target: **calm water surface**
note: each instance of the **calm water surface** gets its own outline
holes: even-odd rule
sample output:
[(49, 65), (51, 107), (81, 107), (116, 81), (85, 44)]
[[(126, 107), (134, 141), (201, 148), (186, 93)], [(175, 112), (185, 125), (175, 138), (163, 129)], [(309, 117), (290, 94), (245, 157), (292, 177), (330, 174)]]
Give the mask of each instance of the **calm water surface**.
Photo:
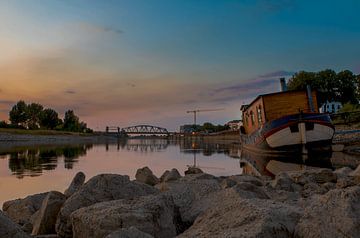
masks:
[(171, 141), (161, 139), (143, 140), (132, 139), (111, 144), (83, 144), (34, 146), (0, 145), (0, 207), (4, 201), (24, 197), (28, 195), (52, 190), (63, 191), (67, 188), (75, 174), (80, 171), (86, 173), (86, 180), (100, 173), (112, 173), (128, 175), (133, 179), (138, 168), (148, 166), (159, 178), (165, 170), (177, 168), (181, 174), (190, 166), (196, 165), (206, 172), (217, 176), (239, 174), (250, 174), (259, 176), (264, 175), (272, 177), (280, 171), (299, 170), (309, 167), (319, 167), (336, 168), (344, 166), (356, 168), (360, 161), (358, 156), (341, 153), (335, 153), (310, 158), (304, 163), (301, 158), (290, 158), (270, 157), (239, 151), (239, 145), (232, 143), (193, 141), (189, 140)]
[(191, 141), (145, 140), (133, 140), (123, 141), (118, 143), (94, 145), (90, 144), (48, 146), (14, 147), (0, 148), (0, 206), (5, 201), (26, 196), (32, 194), (54, 190), (63, 192), (67, 187), (76, 173), (82, 170), (86, 175), (86, 179), (101, 173), (113, 173), (127, 175), (134, 179), (137, 168), (148, 166), (159, 178), (165, 170), (176, 168), (183, 174), (187, 167), (195, 164), (204, 171), (219, 176), (233, 174), (241, 174), (242, 170), (238, 159), (233, 158), (238, 156), (238, 146), (233, 144), (221, 144), (215, 143), (207, 144)]

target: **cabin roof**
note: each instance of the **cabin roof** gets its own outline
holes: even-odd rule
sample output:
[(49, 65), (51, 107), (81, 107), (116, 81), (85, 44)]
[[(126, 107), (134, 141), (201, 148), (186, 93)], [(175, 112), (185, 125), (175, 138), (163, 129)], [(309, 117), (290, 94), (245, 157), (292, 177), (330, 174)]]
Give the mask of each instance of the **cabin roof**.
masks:
[[(246, 105), (242, 105), (240, 110), (243, 111), (247, 110), (250, 106), (260, 98), (263, 97), (277, 95), (285, 94), (289, 94), (299, 92), (306, 92), (306, 90), (290, 90), (288, 91), (283, 91), (271, 93), (258, 95), (251, 103)], [(314, 91), (313, 89), (312, 91)]]

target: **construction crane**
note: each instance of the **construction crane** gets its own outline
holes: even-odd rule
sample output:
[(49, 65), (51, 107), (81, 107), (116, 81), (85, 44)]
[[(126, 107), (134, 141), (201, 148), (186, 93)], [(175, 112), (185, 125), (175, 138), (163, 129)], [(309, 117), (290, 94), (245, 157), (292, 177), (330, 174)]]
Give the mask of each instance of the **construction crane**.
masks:
[(186, 112), (189, 113), (193, 113), (194, 115), (194, 125), (196, 125), (197, 113), (201, 112), (216, 111), (220, 111), (225, 109), (221, 108), (218, 108), (220, 109), (204, 109), (190, 110)]

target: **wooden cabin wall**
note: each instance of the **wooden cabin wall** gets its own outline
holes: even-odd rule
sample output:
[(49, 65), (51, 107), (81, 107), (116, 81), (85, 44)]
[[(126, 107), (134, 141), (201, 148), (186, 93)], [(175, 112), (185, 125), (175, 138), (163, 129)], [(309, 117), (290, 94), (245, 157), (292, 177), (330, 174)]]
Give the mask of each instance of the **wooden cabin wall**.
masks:
[[(295, 114), (300, 112), (300, 110), (304, 112), (310, 112), (310, 107), (309, 105), (306, 91), (290, 91), (285, 93), (279, 94), (272, 94), (263, 96), (265, 111), (266, 120), (269, 121), (280, 118), (285, 115)], [(316, 91), (312, 91), (312, 95), (315, 112), (318, 112), (318, 106), (317, 102)]]
[[(244, 113), (243, 111), (243, 125), (247, 134), (251, 133), (257, 129), (264, 123), (265, 119), (264, 105), (261, 97), (254, 102), (252, 104)], [(259, 107), (260, 108), (261, 118), (261, 119), (259, 122), (258, 111)], [(255, 114), (254, 115), (254, 121), (252, 121), (251, 117), (251, 113)]]

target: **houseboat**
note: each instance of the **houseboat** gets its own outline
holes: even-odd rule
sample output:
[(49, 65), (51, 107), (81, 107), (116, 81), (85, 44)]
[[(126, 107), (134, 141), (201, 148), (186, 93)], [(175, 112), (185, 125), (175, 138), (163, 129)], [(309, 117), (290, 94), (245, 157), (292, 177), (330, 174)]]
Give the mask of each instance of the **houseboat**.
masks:
[(316, 92), (310, 89), (299, 91), (286, 91), (284, 85), (284, 79), (282, 83), (283, 91), (275, 93), (260, 95), (254, 100), (250, 104), (241, 106), (243, 124), (240, 129), (240, 137), (242, 148), (258, 152), (273, 153), (301, 153), (306, 154), (312, 151), (330, 150), (332, 140), (334, 133), (334, 128), (328, 114), (319, 113)]

